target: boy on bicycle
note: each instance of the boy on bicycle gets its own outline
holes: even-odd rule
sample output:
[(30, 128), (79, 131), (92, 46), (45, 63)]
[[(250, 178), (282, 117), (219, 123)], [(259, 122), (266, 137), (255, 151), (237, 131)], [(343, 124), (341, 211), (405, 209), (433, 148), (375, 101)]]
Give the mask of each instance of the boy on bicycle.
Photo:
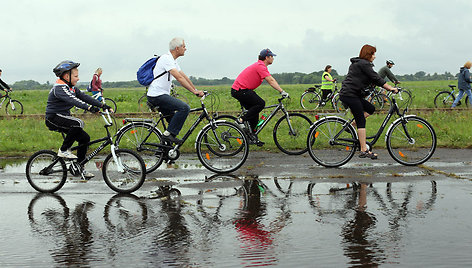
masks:
[(238, 76), (232, 86), (231, 93), (232, 97), (236, 98), (247, 111), (238, 121), (239, 125), (243, 125), (245, 121), (249, 123), (250, 129), (248, 134), (250, 134), (250, 138), (255, 145), (262, 146), (264, 143), (258, 140), (258, 139), (254, 133), (259, 119), (259, 113), (265, 108), (265, 102), (254, 90), (261, 85), (264, 80), (268, 82), (270, 86), (279, 91), (283, 97), (288, 98), (289, 94), (283, 90), (269, 72), (267, 66), (273, 64), (275, 54), (268, 48), (261, 51), (258, 57), (258, 61), (244, 69)]
[[(72, 61), (62, 61), (52, 70), (58, 78), (53, 87), (49, 93), (47, 102), (45, 124), (50, 130), (64, 132), (66, 135), (57, 155), (64, 158), (75, 159), (80, 163), (85, 159), (87, 148), (86, 144), (90, 141), (90, 136), (83, 130), (84, 122), (78, 118), (72, 117), (69, 110), (75, 106), (88, 111), (95, 113), (99, 111), (98, 107), (112, 111), (110, 106), (102, 103), (90, 96), (82, 92), (75, 87), (79, 80), (78, 69), (79, 64)], [(84, 146), (78, 148), (77, 152), (77, 156), (71, 153), (70, 149), (75, 141)], [(94, 175), (84, 170), (82, 172), (85, 178), (92, 178)]]

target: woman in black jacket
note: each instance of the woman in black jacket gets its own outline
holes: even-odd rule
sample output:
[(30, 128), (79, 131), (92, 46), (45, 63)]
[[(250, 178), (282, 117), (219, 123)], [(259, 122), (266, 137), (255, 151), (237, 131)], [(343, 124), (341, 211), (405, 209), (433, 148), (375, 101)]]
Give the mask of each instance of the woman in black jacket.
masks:
[(389, 85), (374, 71), (372, 62), (376, 58), (375, 53), (377, 48), (366, 44), (362, 48), (359, 54), (359, 57), (351, 58), (351, 64), (346, 77), (342, 84), (342, 88), (340, 92), (340, 99), (345, 105), (349, 107), (355, 119), (361, 151), (359, 157), (366, 158), (377, 159), (377, 155), (367, 149), (366, 140), (366, 131), (365, 127), (366, 123), (366, 118), (375, 112), (375, 108), (371, 103), (364, 99), (364, 90), (369, 86), (373, 84), (384, 88), (397, 94), (397, 89)]

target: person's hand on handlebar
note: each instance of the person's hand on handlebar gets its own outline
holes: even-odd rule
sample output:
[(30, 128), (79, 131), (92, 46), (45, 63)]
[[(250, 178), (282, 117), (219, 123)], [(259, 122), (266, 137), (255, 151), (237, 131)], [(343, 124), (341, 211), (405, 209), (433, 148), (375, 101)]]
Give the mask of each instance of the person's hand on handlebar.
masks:
[(112, 113), (115, 112), (113, 110), (109, 105), (103, 104), (101, 108), (104, 110), (107, 110)]
[(283, 98), (289, 98), (290, 97), (288, 93), (284, 91), (280, 92), (280, 94), (281, 94)]
[(203, 97), (204, 96), (204, 92), (200, 90), (195, 90), (194, 94), (199, 97)]

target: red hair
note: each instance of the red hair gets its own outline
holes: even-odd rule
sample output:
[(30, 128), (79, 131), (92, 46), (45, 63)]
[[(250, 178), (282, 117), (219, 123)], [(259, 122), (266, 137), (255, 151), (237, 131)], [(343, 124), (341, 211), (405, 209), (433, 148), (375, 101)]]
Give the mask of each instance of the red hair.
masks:
[(359, 54), (359, 58), (365, 59), (366, 60), (371, 61), (372, 57), (372, 55), (376, 52), (376, 48), (373, 46), (366, 44), (361, 49)]

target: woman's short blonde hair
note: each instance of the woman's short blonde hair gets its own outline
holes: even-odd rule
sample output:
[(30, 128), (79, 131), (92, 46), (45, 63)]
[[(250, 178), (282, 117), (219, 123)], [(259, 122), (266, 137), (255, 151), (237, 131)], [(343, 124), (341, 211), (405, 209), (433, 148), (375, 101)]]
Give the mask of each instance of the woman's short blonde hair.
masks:
[(472, 65), (472, 62), (468, 61), (464, 64), (464, 66), (465, 68), (470, 69)]

